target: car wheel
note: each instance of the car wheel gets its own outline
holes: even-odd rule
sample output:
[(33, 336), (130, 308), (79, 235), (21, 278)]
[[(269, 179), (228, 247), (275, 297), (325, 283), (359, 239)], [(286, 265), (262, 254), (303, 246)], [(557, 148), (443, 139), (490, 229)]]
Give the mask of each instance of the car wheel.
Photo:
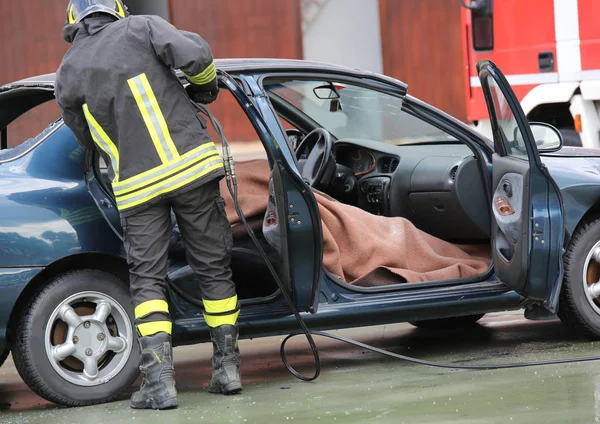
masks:
[(8, 357), (10, 353), (10, 351), (9, 349), (5, 349), (5, 350), (0, 352), (0, 367), (2, 366)]
[(416, 321), (409, 322), (414, 326), (419, 328), (428, 329), (458, 329), (472, 326), (484, 316), (484, 314), (477, 314), (473, 315), (454, 317), (439, 319)]
[(16, 342), (13, 351), (13, 356), (16, 367), (23, 380), (35, 393), (48, 400), (64, 406), (81, 406), (107, 402), (117, 398), (137, 379), (140, 355), (133, 323), (133, 310), (126, 284), (115, 276), (101, 271), (88, 269), (71, 272), (53, 279), (38, 292), (24, 311), (18, 325)]
[(572, 238), (564, 256), (564, 278), (560, 297), (558, 315), (562, 322), (568, 327), (586, 336), (593, 338), (600, 338), (600, 217), (583, 223), (575, 232)]

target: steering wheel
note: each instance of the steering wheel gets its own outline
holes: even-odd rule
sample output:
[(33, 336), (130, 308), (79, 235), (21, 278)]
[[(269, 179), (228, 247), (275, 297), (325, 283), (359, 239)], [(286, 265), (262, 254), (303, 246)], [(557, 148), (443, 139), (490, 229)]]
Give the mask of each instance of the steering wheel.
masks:
[[(335, 172), (335, 161), (332, 156), (333, 141), (329, 132), (322, 128), (316, 128), (305, 136), (298, 145), (295, 152), (297, 158), (301, 164), (301, 175), (307, 184), (314, 188), (325, 188), (330, 184)], [(300, 155), (308, 148), (310, 148), (310, 153), (305, 161), (300, 161)]]

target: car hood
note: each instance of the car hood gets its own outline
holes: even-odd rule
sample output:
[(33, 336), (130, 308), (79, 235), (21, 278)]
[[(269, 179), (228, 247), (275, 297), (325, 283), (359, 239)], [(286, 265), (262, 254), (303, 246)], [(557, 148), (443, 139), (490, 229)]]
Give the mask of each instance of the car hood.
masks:
[(545, 153), (541, 154), (542, 157), (546, 156), (555, 157), (600, 157), (600, 149), (596, 148), (591, 148), (571, 147), (565, 146), (556, 152), (550, 153)]

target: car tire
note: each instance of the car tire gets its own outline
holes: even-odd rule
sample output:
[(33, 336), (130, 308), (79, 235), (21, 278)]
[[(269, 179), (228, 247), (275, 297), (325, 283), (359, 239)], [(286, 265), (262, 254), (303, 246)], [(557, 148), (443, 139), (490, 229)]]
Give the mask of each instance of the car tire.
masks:
[(117, 398), (134, 383), (139, 374), (140, 353), (135, 332), (133, 310), (126, 283), (111, 274), (97, 270), (87, 269), (63, 274), (49, 281), (30, 301), (18, 323), (17, 336), (13, 351), (13, 358), (18, 372), (30, 389), (46, 400), (65, 406), (82, 406), (108, 402)]
[(4, 364), (8, 357), (10, 353), (10, 350), (8, 349), (3, 350), (5, 351), (0, 352), (0, 367)]
[(428, 329), (441, 329), (445, 330), (458, 329), (464, 328), (472, 326), (478, 322), (485, 314), (476, 314), (472, 315), (453, 317), (441, 319), (426, 320), (418, 321), (413, 321), (409, 323), (417, 328)]
[[(600, 217), (586, 221), (578, 227), (574, 233), (564, 256), (564, 275), (559, 304), (558, 315), (562, 322), (569, 328), (576, 331), (582, 335), (595, 339), (600, 339), (600, 298), (594, 298), (587, 287), (600, 279), (600, 263), (594, 259), (594, 252), (600, 254)], [(600, 255), (596, 256), (600, 261)]]

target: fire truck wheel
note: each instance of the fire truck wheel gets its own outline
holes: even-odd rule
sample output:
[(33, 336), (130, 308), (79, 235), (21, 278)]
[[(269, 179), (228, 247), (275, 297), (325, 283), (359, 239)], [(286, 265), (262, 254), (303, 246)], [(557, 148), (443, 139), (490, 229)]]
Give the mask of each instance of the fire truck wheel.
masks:
[(572, 238), (564, 256), (564, 276), (559, 305), (558, 316), (565, 325), (583, 335), (593, 339), (600, 339), (600, 216), (589, 220), (579, 225)]
[(566, 146), (578, 147), (582, 147), (582, 143), (579, 134), (574, 129), (562, 128), (558, 130), (562, 136), (563, 140), (563, 145)]

